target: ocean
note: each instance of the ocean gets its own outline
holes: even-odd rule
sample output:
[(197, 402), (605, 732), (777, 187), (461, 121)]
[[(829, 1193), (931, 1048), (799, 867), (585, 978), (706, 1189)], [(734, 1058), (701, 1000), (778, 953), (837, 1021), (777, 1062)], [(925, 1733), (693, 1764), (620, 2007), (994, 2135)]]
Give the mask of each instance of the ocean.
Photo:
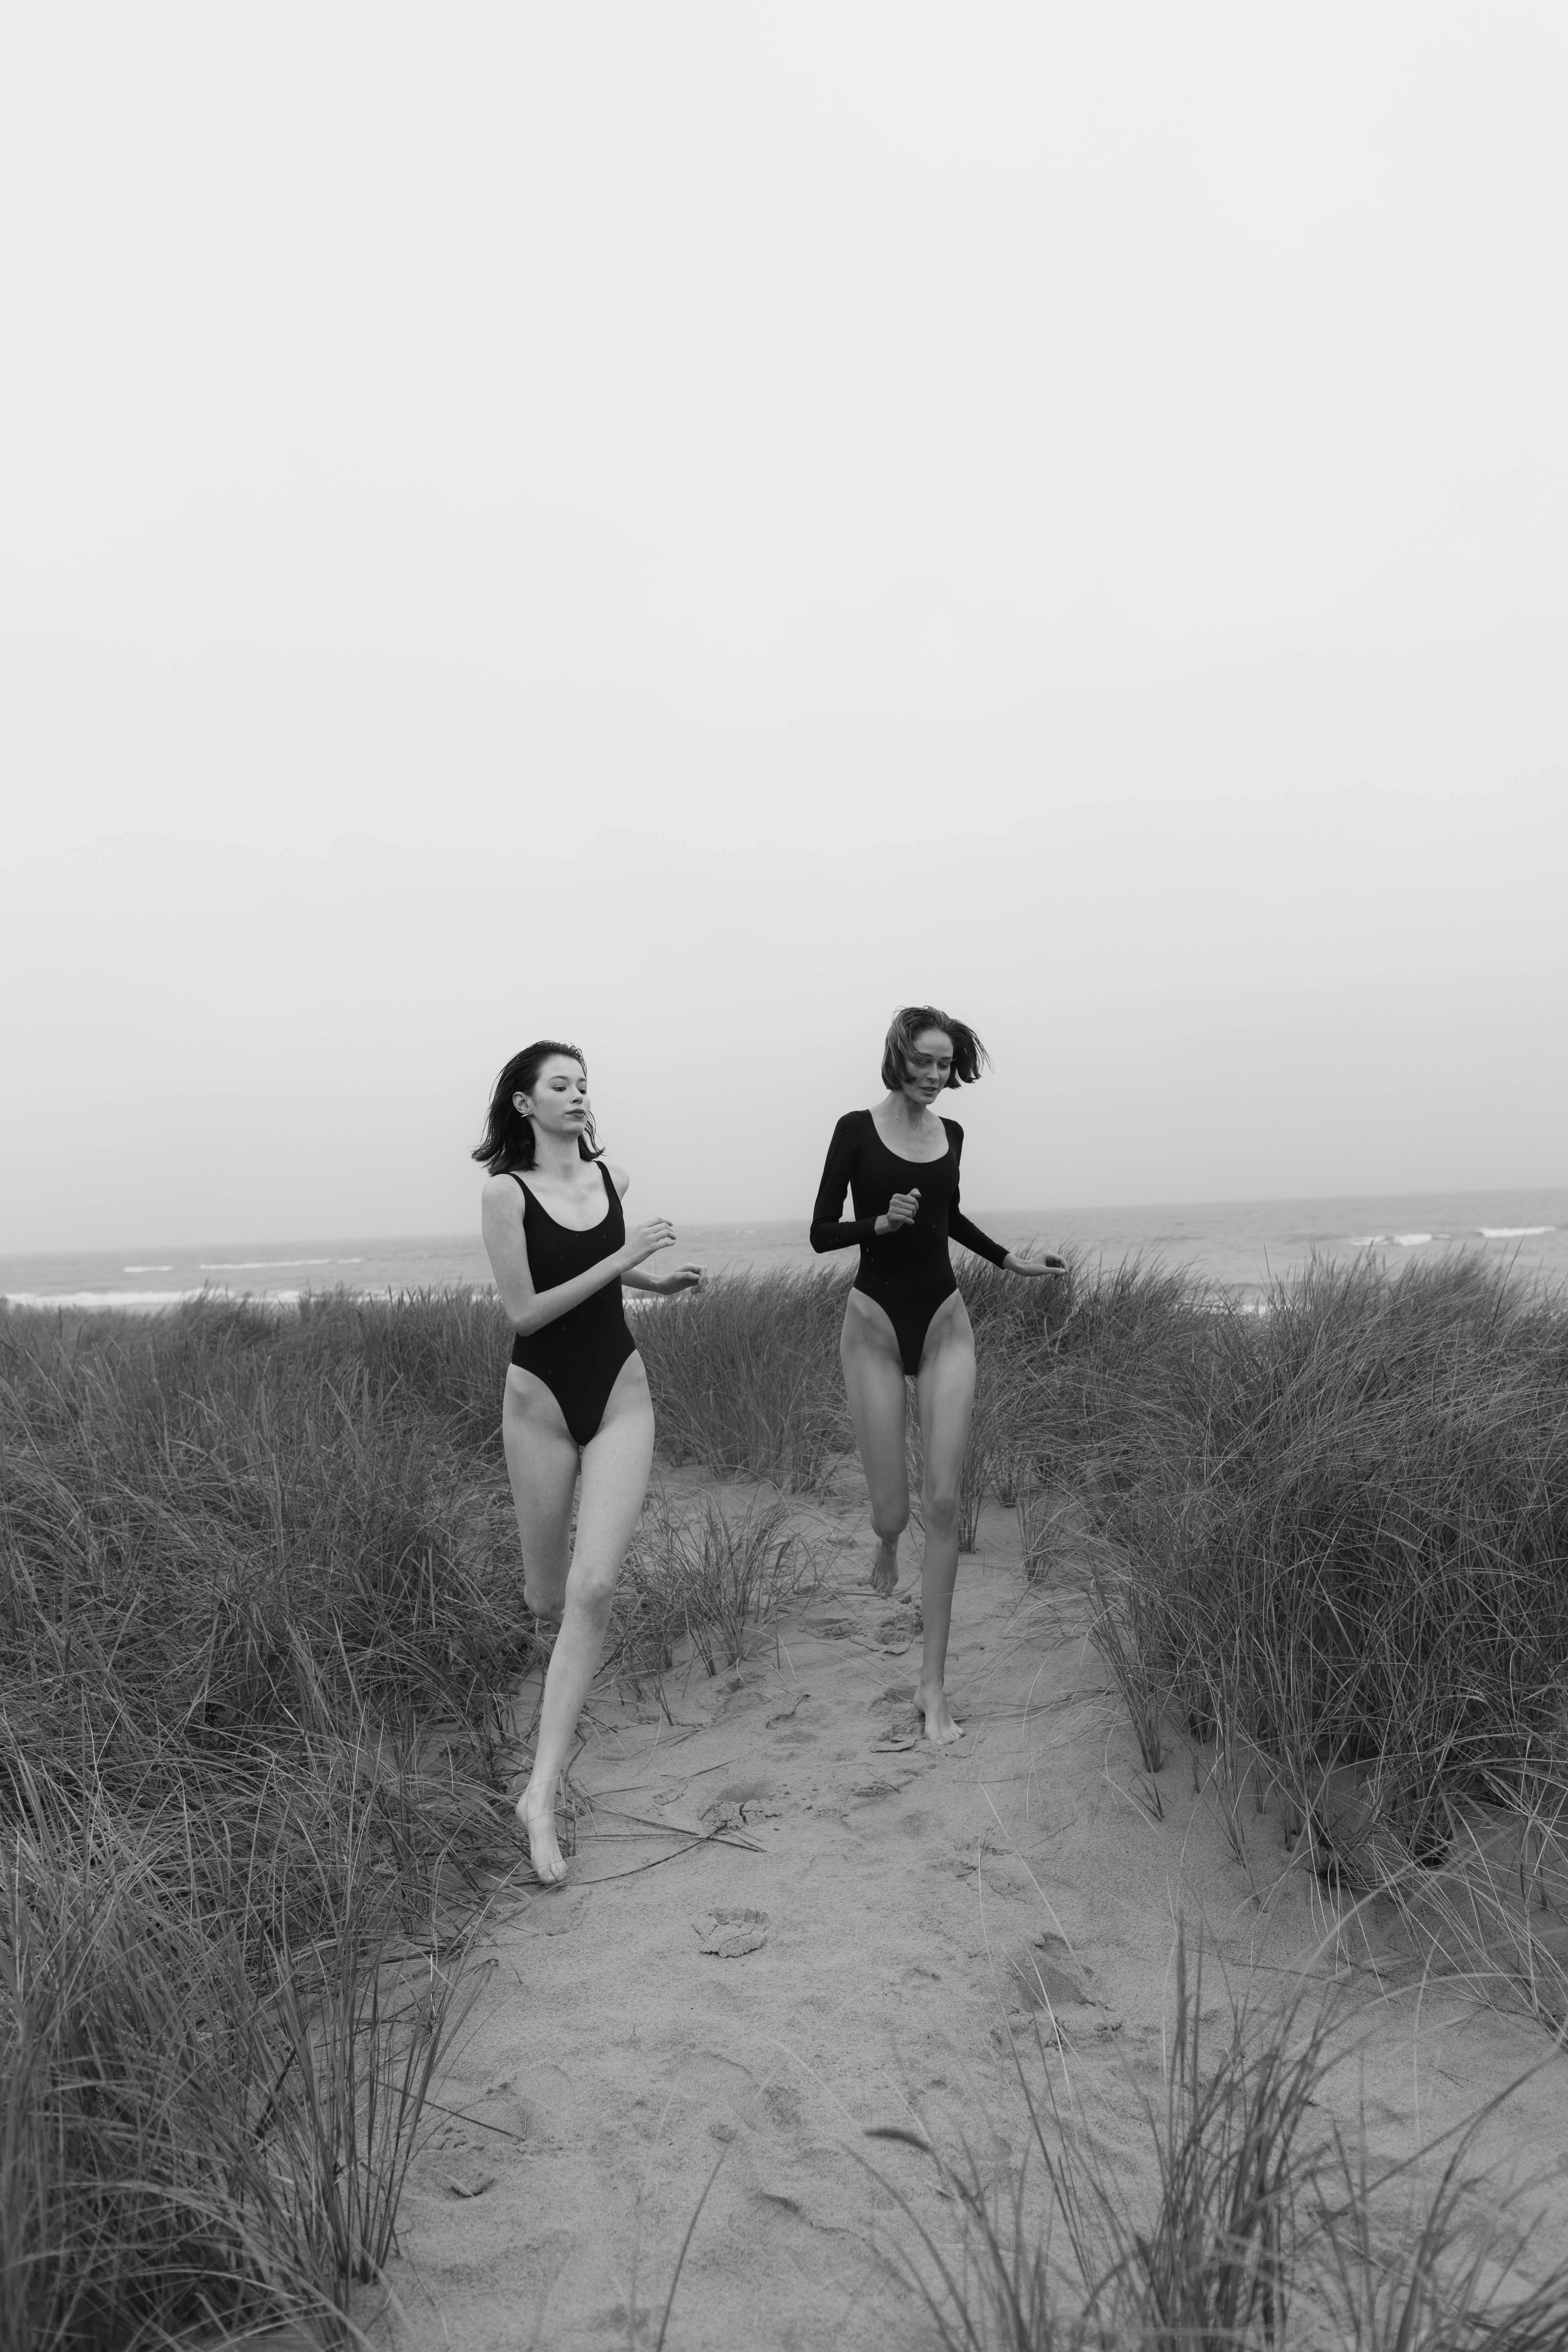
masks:
[[(1340, 1260), (1367, 1252), (1392, 1266), (1459, 1249), (1554, 1284), (1568, 1278), (1568, 1188), (1476, 1192), (973, 1213), (981, 1227), (1009, 1245), (1069, 1246), (1105, 1267), (1135, 1258), (1185, 1268), (1247, 1300), (1260, 1297), (1269, 1280), (1300, 1270), (1313, 1255)], [(0, 1255), (0, 1299), (16, 1306), (156, 1310), (206, 1293), (290, 1303), (308, 1292), (339, 1289), (381, 1296), (456, 1285), (490, 1286), (489, 1270), (476, 1231), (473, 1235), (342, 1238), (282, 1244), (248, 1242)], [(812, 1255), (803, 1222), (759, 1222), (684, 1225), (678, 1255), (711, 1271), (850, 1267), (853, 1252), (828, 1261)]]

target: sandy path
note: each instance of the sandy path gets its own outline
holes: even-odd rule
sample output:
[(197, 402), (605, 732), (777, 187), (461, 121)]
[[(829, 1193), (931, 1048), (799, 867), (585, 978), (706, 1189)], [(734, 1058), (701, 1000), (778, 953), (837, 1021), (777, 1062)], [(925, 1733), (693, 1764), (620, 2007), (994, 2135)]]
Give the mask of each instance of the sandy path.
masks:
[[(1140, 2094), (1160, 2091), (1178, 1916), (1203, 1922), (1210, 1943), (1203, 2005), (1224, 2025), (1225, 1983), (1285, 1986), (1321, 1949), (1325, 1919), (1316, 1881), (1288, 1863), (1272, 1821), (1252, 1825), (1252, 1879), (1231, 1854), (1184, 1750), (1160, 1774), (1161, 1820), (1140, 1800), (1137, 1750), (1070, 1591), (1036, 1594), (1024, 1584), (1011, 1516), (989, 1515), (979, 1557), (962, 1561), (949, 1683), (969, 1731), (957, 1752), (902, 1744), (917, 1656), (904, 1611), (869, 1594), (861, 1509), (850, 1502), (800, 1514), (826, 1547), (825, 1583), (735, 1674), (668, 1677), (672, 1727), (653, 1704), (600, 1690), (574, 1779), (584, 1806), (570, 1886), (547, 1895), (530, 1887), (485, 1947), (485, 1987), (438, 2095), (467, 2119), (443, 2124), (413, 2167), (393, 2276), (405, 2315), (377, 2330), (397, 2350), (626, 2347), (634, 2301), (651, 2345), (687, 2227), (717, 2158), (723, 2158), (692, 2239), (668, 2335), (670, 2352), (843, 2352), (935, 2341), (900, 2257), (914, 2239), (890, 2183), (944, 2245), (956, 2243), (957, 2211), (917, 2152), (863, 2136), (868, 2126), (922, 2123), (953, 2156), (964, 2143), (988, 2176), (1022, 2153), (1028, 2134), (1008, 2032), (1029, 2021), (1016, 1967), (1048, 2001), (1063, 2046), (1060, 2074), (1114, 2162), (1147, 2168)], [(1389, 2151), (1428, 2138), (1544, 2055), (1540, 2031), (1412, 1980), (1384, 1985), (1361, 2063), (1336, 2078), (1346, 2116), (1363, 2096), (1374, 2142)], [(1568, 2240), (1563, 2059), (1552, 2057), (1481, 2144), (1487, 2164), (1551, 2170), (1558, 2237)], [(723, 1910), (765, 1914), (765, 1940), (731, 1958), (703, 1953), (700, 1930)], [(722, 1923), (716, 1942), (751, 1943), (744, 1921)]]

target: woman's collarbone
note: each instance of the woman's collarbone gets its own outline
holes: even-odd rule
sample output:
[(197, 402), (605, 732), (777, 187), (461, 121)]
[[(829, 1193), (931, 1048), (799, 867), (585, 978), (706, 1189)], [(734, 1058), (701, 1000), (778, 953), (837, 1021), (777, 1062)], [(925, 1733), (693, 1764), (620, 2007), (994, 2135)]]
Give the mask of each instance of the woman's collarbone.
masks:
[[(937, 1136), (941, 1138), (939, 1147), (918, 1154), (901, 1150), (889, 1140), (877, 1121), (874, 1114), (870, 1114), (874, 1131), (891, 1155), (915, 1164), (932, 1164), (946, 1157), (951, 1148), (951, 1139), (939, 1118), (937, 1124)], [(935, 1142), (935, 1139), (923, 1127), (910, 1141)]]
[[(596, 1192), (585, 1187), (574, 1189), (570, 1193), (563, 1194), (553, 1189), (547, 1191), (534, 1180), (532, 1189), (541, 1206), (565, 1230), (583, 1232), (592, 1231), (605, 1222), (607, 1213), (602, 1184)], [(590, 1213), (581, 1223), (562, 1214), (563, 1209), (579, 1206)]]

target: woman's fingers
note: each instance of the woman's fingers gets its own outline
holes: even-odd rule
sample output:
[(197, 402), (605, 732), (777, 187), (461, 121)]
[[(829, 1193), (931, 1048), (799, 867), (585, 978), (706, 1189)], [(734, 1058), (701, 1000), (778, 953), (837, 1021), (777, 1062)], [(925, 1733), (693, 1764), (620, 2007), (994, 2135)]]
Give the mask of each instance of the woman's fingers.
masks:
[(655, 1218), (638, 1226), (628, 1234), (627, 1244), (634, 1264), (669, 1246), (676, 1239), (675, 1229), (668, 1220)]

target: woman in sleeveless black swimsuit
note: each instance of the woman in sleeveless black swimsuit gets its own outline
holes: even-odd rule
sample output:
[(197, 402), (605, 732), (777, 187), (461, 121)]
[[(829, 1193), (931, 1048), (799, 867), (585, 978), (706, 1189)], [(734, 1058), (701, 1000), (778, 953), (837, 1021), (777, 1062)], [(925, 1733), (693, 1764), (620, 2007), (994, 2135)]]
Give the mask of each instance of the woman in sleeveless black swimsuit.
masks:
[[(905, 1444), (906, 1377), (914, 1377), (923, 1452), (925, 1540), (921, 1582), (924, 1649), (917, 1701), (928, 1739), (943, 1745), (962, 1736), (944, 1693), (945, 1661), (958, 1556), (958, 1485), (973, 1407), (975, 1370), (973, 1330), (952, 1268), (950, 1239), (1019, 1276), (1038, 1276), (1064, 1272), (1060, 1258), (1036, 1258), (1004, 1249), (970, 1223), (958, 1205), (963, 1129), (931, 1109), (942, 1090), (976, 1079), (988, 1057), (973, 1031), (931, 1006), (899, 1011), (888, 1034), (881, 1074), (889, 1093), (875, 1108), (847, 1113), (835, 1128), (811, 1224), (811, 1245), (820, 1253), (859, 1244), (860, 1263), (848, 1299), (840, 1348), (851, 1418), (867, 1481), (879, 1549), (870, 1578), (875, 1590), (890, 1595), (898, 1582), (898, 1545), (910, 1516)], [(852, 1194), (854, 1219), (841, 1218), (846, 1191)]]
[[(615, 1583), (647, 1489), (655, 1429), (645, 1372), (623, 1312), (622, 1285), (667, 1295), (693, 1286), (700, 1277), (690, 1265), (657, 1278), (636, 1270), (676, 1238), (661, 1218), (627, 1232), (620, 1204), (629, 1179), (599, 1158), (581, 1054), (571, 1045), (543, 1040), (512, 1057), (495, 1082), (484, 1139), (474, 1153), (491, 1171), (483, 1191), (482, 1232), (500, 1294), (516, 1332), (503, 1403), (503, 1441), (521, 1542), (525, 1599), (537, 1614), (560, 1624), (545, 1678), (533, 1769), (517, 1808), (537, 1876), (552, 1885), (566, 1876), (553, 1822), (558, 1783), (587, 1690), (602, 1654)], [(571, 1508), (581, 1475), (575, 1548), (569, 1552)]]

